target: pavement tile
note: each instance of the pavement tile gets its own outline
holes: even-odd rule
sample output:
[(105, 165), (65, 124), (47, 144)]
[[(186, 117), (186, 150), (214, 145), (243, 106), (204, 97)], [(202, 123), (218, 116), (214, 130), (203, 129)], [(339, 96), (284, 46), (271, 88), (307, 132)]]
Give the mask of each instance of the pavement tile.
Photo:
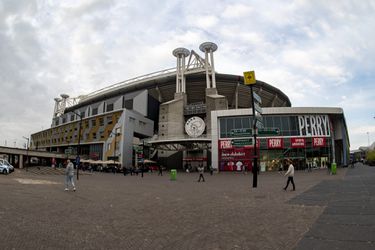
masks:
[[(351, 244), (361, 250), (373, 245), (373, 223), (366, 224), (363, 217), (358, 214), (351, 220), (325, 213), (325, 208), (353, 207), (372, 208), (372, 200), (366, 193), (366, 187), (361, 177), (372, 172), (362, 173), (356, 170), (338, 169), (338, 175), (327, 175), (326, 170), (315, 170), (311, 172), (296, 171), (295, 181), (297, 189), (295, 192), (281, 190), (287, 179), (277, 173), (261, 173), (258, 178), (258, 188), (252, 188), (252, 174), (220, 173), (212, 176), (205, 174), (206, 183), (197, 183), (198, 173), (177, 173), (177, 181), (170, 181), (168, 173), (161, 177), (154, 173), (146, 173), (143, 179), (139, 176), (124, 176), (120, 174), (80, 172), (80, 180), (76, 181), (77, 192), (64, 192), (64, 177), (62, 172), (42, 168), (30, 171), (18, 170), (7, 176), (0, 175), (0, 231), (2, 235), (0, 249), (195, 249), (289, 249), (298, 248), (311, 241), (308, 246), (334, 246), (347, 246), (343, 240), (330, 241), (323, 237), (333, 226), (341, 231), (353, 234)], [(361, 184), (364, 189), (359, 188), (362, 203), (345, 193)], [(344, 203), (334, 198), (338, 192), (343, 196)], [(339, 239), (340, 233), (336, 232), (331, 236)], [(345, 185), (347, 177), (354, 182)], [(371, 240), (367, 243), (358, 241), (365, 239)], [(366, 178), (366, 183), (371, 182), (371, 178)], [(368, 221), (374, 221), (371, 214)], [(322, 225), (323, 233), (318, 232)], [(20, 182), (19, 179), (32, 180)]]
[(354, 250), (352, 249), (361, 250), (371, 250), (375, 249), (375, 243), (373, 242), (369, 242), (347, 241), (338, 241), (322, 239), (310, 238), (303, 238), (295, 249), (298, 250), (331, 250), (335, 249), (344, 250)]

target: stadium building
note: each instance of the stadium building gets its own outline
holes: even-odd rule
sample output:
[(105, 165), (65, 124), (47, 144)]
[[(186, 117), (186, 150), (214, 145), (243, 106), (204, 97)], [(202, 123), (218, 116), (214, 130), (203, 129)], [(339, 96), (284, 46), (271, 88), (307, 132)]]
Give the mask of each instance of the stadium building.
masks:
[[(96, 160), (117, 162), (126, 167), (134, 166), (148, 159), (155, 160), (167, 167), (179, 169), (201, 165), (212, 167), (220, 171), (238, 171), (243, 168), (251, 169), (254, 146), (258, 148), (258, 158), (261, 171), (269, 171), (277, 169), (284, 159), (293, 159), (297, 169), (328, 166), (331, 162), (336, 162), (338, 166), (347, 165), (349, 160), (349, 139), (343, 110), (339, 108), (311, 107), (292, 107), (289, 98), (280, 90), (267, 83), (257, 80), (253, 87), (258, 102), (255, 107), (257, 116), (252, 115), (252, 96), (249, 86), (245, 85), (243, 76), (217, 73), (214, 66), (214, 53), (217, 49), (217, 44), (207, 42), (200, 45), (199, 50), (204, 53), (203, 57), (193, 50), (178, 48), (173, 51), (176, 61), (176, 68), (165, 70), (124, 81), (86, 95), (72, 98), (65, 94), (56, 99), (51, 128), (36, 133), (31, 136), (31, 148), (80, 156), (82, 160)], [(257, 141), (251, 140), (255, 131), (258, 137)], [(255, 122), (259, 129), (252, 129)]]

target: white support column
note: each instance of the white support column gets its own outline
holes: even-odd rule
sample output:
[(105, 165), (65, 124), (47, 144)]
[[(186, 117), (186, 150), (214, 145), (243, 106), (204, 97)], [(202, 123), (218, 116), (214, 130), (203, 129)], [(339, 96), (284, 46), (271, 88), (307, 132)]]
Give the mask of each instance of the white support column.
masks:
[[(207, 88), (216, 88), (216, 81), (214, 67), (213, 52), (217, 50), (217, 46), (215, 43), (209, 42), (204, 42), (206, 43), (202, 43), (199, 48), (201, 51), (205, 53), (205, 64), (206, 74)], [(209, 74), (211, 73), (212, 83), (211, 85), (210, 81)], [(211, 59), (211, 64), (210, 66), (209, 59), (209, 55)]]
[(185, 58), (190, 55), (190, 51), (184, 48), (177, 48), (173, 51), (173, 55), (177, 58), (176, 75), (176, 93), (185, 92), (186, 89), (185, 84), (184, 71), (185, 73)]
[(182, 65), (181, 74), (182, 72), (181, 76), (182, 80), (181, 78), (182, 82), (182, 92), (185, 93), (186, 91), (186, 85), (185, 70), (185, 57), (183, 54), (182, 59)]
[(179, 93), (179, 87), (178, 89), (179, 83), (179, 59), (177, 56), (176, 60), (177, 58), (176, 65), (176, 93)]
[(215, 72), (214, 63), (213, 52), (211, 48), (210, 50), (211, 67), (212, 83), (212, 88), (216, 88), (216, 79)]
[(206, 49), (205, 54), (205, 61), (206, 77), (206, 88), (211, 88), (211, 84), (210, 82), (208, 64), (209, 66), (208, 57), (208, 52)]

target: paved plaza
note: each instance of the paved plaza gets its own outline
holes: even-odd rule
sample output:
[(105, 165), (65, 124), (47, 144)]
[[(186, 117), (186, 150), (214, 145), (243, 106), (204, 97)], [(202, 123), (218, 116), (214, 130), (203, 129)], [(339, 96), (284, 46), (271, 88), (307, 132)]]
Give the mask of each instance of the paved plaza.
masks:
[(80, 172), (80, 178), (77, 182), (77, 192), (64, 192), (64, 176), (61, 170), (31, 168), (27, 171), (18, 169), (10, 175), (0, 175), (0, 249), (335, 249), (375, 249), (375, 168), (359, 165), (354, 169), (338, 169), (337, 175), (328, 175), (326, 170), (315, 170), (311, 172), (297, 171), (295, 177), (297, 191), (283, 191), (287, 179), (277, 172), (263, 173), (259, 175), (257, 188), (252, 188), (252, 174), (222, 173), (211, 175), (205, 173), (206, 182), (197, 183), (198, 173), (177, 173), (177, 181), (171, 181), (167, 172), (162, 177), (154, 173), (146, 173), (144, 177), (107, 173), (95, 173)]

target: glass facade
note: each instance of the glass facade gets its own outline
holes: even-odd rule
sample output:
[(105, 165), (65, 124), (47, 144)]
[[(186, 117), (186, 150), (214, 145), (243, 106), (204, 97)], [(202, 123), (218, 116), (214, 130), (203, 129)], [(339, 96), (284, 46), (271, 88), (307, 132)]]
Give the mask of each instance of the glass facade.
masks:
[[(259, 165), (261, 171), (274, 171), (287, 167), (285, 163), (285, 159), (291, 159), (296, 169), (322, 168), (326, 168), (332, 159), (332, 149), (331, 151), (332, 140), (330, 130), (330, 123), (328, 115), (320, 115), (266, 115), (262, 116), (263, 129), (258, 130), (257, 141)], [(222, 117), (218, 119), (219, 131), (219, 170), (224, 171), (240, 171), (246, 169), (251, 171), (254, 145), (252, 141), (252, 132), (253, 116), (237, 116), (235, 117)]]

